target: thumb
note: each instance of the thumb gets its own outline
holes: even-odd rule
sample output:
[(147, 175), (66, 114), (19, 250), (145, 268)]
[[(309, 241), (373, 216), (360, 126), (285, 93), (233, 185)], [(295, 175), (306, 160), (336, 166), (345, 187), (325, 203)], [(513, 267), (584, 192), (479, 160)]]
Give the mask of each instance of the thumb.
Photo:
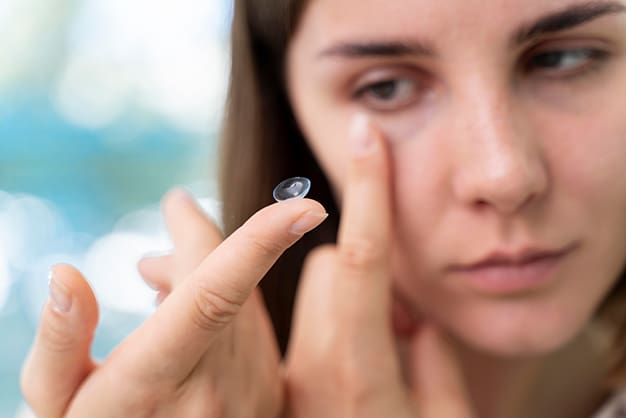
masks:
[(98, 308), (94, 294), (82, 275), (73, 267), (66, 265), (57, 265), (50, 270), (50, 298), (43, 310), (39, 327), (34, 344), (22, 370), (21, 383), (23, 395), (39, 418), (60, 418), (73, 395), (85, 378), (95, 367), (89, 354), (94, 332), (98, 319)]
[(470, 397), (465, 385), (461, 369), (451, 347), (440, 329), (431, 324), (423, 324), (421, 329), (416, 333), (411, 342), (411, 379), (413, 387), (414, 396), (417, 402), (421, 418), (440, 418), (444, 417), (467, 418), (474, 418)]

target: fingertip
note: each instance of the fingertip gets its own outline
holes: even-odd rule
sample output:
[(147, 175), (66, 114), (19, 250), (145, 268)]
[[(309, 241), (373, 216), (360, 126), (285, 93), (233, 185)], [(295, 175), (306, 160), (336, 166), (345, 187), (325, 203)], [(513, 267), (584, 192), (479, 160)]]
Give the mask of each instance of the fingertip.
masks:
[(355, 113), (349, 126), (348, 141), (349, 150), (354, 162), (362, 160), (368, 161), (373, 156), (380, 153), (384, 148), (384, 137), (382, 132), (366, 113)]
[(172, 239), (175, 248), (183, 250), (183, 253), (190, 249), (201, 247), (201, 254), (203, 255), (209, 250), (214, 248), (223, 238), (223, 232), (212, 217), (207, 212), (193, 195), (187, 190), (180, 187), (172, 189), (162, 198), (161, 208), (165, 223)]
[(322, 213), (327, 213), (327, 210), (319, 201), (305, 198), (306, 199), (302, 199), (306, 202), (306, 204), (310, 205), (310, 210), (315, 212)]
[(328, 266), (334, 266), (336, 258), (336, 246), (332, 244), (325, 244), (316, 247), (308, 253), (305, 259), (302, 270), (303, 270), (303, 274), (310, 270), (317, 271), (318, 268), (325, 268)]
[(179, 186), (171, 189), (166, 192), (161, 201), (162, 206), (166, 206), (172, 203), (177, 202), (195, 202), (195, 199), (190, 191), (185, 188), (181, 186)]
[(258, 217), (255, 215), (266, 216), (268, 212), (286, 212), (293, 213), (296, 218), (306, 213), (313, 213), (326, 214), (327, 210), (319, 201), (307, 198), (300, 198), (298, 199), (293, 199), (274, 203), (262, 209), (250, 218), (249, 220)]
[(175, 285), (174, 281), (176, 266), (174, 255), (168, 254), (167, 255), (148, 257), (144, 257), (137, 262), (137, 269), (144, 282), (153, 290), (159, 291), (165, 289), (169, 291)]
[[(98, 310), (95, 297), (90, 287), (80, 272), (69, 264), (57, 264), (50, 268), (50, 298), (43, 310), (34, 343), (20, 373), (20, 383), (23, 395), (39, 416), (59, 416), (80, 383), (94, 366), (90, 356), (90, 348), (98, 318)], [(63, 309), (54, 298), (65, 298), (70, 302)], [(52, 292), (63, 292), (62, 296), (56, 295)]]
[(196, 201), (190, 191), (182, 187), (175, 187), (165, 193), (161, 200), (161, 210), (166, 219), (166, 220), (181, 207), (190, 206), (194, 207), (197, 206)]
[(50, 267), (49, 278), (49, 282), (51, 301), (50, 307), (58, 313), (72, 314), (72, 316), (88, 327), (94, 327), (98, 320), (98, 309), (96, 297), (90, 285), (81, 273), (74, 267), (68, 264), (57, 264)]
[(136, 263), (136, 268), (140, 275), (144, 277), (151, 277), (154, 271), (154, 266), (157, 262), (159, 256), (145, 255), (139, 259)]
[(149, 269), (150, 261), (153, 258), (148, 256), (143, 256), (136, 262), (135, 266), (140, 275), (145, 277), (146, 274)]

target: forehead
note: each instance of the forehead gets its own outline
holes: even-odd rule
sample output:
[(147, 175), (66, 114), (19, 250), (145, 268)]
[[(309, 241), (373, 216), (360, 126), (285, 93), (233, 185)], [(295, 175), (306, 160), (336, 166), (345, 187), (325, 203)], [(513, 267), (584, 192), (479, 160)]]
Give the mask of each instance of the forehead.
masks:
[(466, 38), (468, 33), (472, 33), (473, 39), (487, 38), (492, 42), (495, 36), (505, 37), (515, 28), (528, 23), (544, 15), (564, 9), (570, 6), (593, 3), (584, 0), (350, 0), (311, 0), (300, 22), (299, 32), (306, 31), (310, 39), (321, 42), (356, 36), (363, 38), (375, 36), (394, 38), (412, 36), (426, 37), (434, 41), (444, 38), (451, 40)]

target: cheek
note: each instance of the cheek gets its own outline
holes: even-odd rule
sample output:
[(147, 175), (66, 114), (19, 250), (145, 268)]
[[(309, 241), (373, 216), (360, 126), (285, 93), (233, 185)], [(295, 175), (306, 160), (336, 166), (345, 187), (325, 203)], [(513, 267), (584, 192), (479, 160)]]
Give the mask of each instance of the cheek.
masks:
[[(449, 187), (445, 182), (447, 165), (444, 157), (447, 153), (443, 141), (430, 141), (425, 137), (396, 143), (392, 148), (393, 170), (393, 189), (395, 233), (393, 255), (394, 275), (400, 283), (397, 285), (402, 288), (402, 293), (408, 295), (409, 299), (416, 299), (419, 294), (432, 293), (424, 288), (437, 274), (437, 266), (442, 263), (442, 252), (437, 250), (438, 242), (450, 223), (449, 217), (450, 203)], [(455, 244), (448, 242), (450, 246)]]
[(550, 187), (536, 217), (527, 219), (527, 225), (539, 234), (559, 239), (583, 239), (585, 251), (563, 271), (563, 285), (540, 297), (506, 301), (481, 298), (445, 282), (442, 269), (451, 254), (459, 256), (471, 249), (486, 230), (481, 231), (479, 221), (454, 200), (449, 182), (449, 163), (454, 150), (446, 149), (445, 141), (435, 141), (426, 136), (392, 144), (396, 229), (393, 266), (394, 285), (418, 314), (426, 315), (445, 325), (453, 334), (477, 347), (512, 355), (550, 352), (571, 340), (588, 322), (624, 267), (626, 258), (626, 121), (621, 115), (626, 114), (625, 105), (619, 105), (609, 111), (597, 112), (568, 120), (552, 115), (535, 125), (541, 134), (544, 156), (550, 168)]
[(626, 263), (626, 121), (623, 116), (626, 112), (626, 108), (623, 104), (607, 110), (592, 112), (587, 116), (561, 124), (551, 132), (554, 138), (560, 138), (547, 151), (552, 162), (552, 173), (555, 195), (552, 207), (552, 216), (555, 223), (574, 232), (583, 235), (588, 242), (590, 253), (589, 264), (596, 266), (597, 270), (615, 271)]
[(450, 217), (454, 214), (454, 203), (450, 183), (451, 157), (450, 141), (444, 141), (426, 131), (414, 137), (392, 143), (391, 148), (393, 171), (393, 191), (397, 244), (410, 258), (419, 257), (425, 262), (419, 264), (426, 270), (430, 270), (430, 264), (435, 264), (442, 261), (440, 251), (434, 251), (438, 246), (439, 237), (447, 234), (446, 230), (453, 221)]
[(581, 201), (585, 200), (590, 207), (601, 208), (603, 212), (607, 210), (623, 209), (626, 198), (626, 123), (621, 116), (619, 120), (599, 116), (590, 117), (578, 123), (571, 123), (571, 128), (555, 132), (562, 140), (554, 142), (548, 150), (548, 158), (552, 161), (553, 175), (558, 185), (567, 193), (569, 198)]
[[(553, 166), (555, 185), (568, 201), (568, 206), (581, 209), (580, 219), (590, 224), (580, 226), (588, 228), (592, 225), (613, 225), (613, 229), (621, 228), (622, 234), (626, 233), (626, 150), (626, 102), (615, 91), (626, 91), (626, 76), (619, 74), (607, 81), (606, 87), (584, 96), (586, 100), (581, 110), (566, 117), (548, 112), (536, 115), (540, 128), (547, 138), (555, 138), (548, 143), (547, 152)], [(563, 207), (564, 214), (568, 212), (567, 208)], [(620, 72), (625, 68), (622, 64)]]

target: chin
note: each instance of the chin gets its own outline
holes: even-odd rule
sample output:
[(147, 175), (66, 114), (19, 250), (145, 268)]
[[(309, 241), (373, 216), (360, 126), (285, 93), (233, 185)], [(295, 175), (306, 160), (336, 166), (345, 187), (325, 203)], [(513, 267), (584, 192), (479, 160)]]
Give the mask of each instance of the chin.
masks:
[(431, 312), (433, 317), (450, 335), (454, 340), (466, 347), (498, 357), (523, 358), (530, 358), (549, 355), (571, 344), (581, 332), (586, 329), (590, 319), (592, 310), (585, 312), (579, 308), (569, 309), (557, 303), (547, 303), (522, 301), (481, 302), (470, 306), (459, 305), (457, 309), (444, 312)]

